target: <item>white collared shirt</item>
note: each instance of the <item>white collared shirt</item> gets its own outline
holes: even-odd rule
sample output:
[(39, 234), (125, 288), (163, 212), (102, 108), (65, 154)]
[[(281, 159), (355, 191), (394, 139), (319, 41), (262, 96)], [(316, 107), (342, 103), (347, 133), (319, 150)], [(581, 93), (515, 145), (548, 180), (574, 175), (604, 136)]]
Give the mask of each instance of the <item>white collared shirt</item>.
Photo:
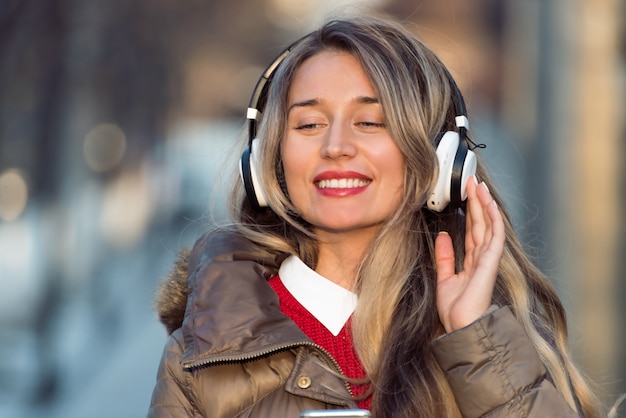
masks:
[(308, 267), (305, 263), (296, 256), (289, 256), (281, 265), (279, 269), (279, 276), (285, 287), (300, 304), (306, 309), (335, 336), (337, 336), (354, 311), (357, 301), (357, 295), (327, 279)]

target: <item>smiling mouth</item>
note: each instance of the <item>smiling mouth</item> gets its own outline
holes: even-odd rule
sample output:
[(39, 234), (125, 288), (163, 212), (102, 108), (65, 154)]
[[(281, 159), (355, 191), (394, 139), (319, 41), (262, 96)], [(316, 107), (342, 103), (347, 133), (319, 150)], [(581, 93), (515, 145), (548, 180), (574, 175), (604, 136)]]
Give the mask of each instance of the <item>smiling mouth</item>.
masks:
[(364, 187), (371, 183), (371, 180), (361, 179), (330, 179), (326, 180), (321, 180), (316, 183), (317, 187), (321, 189), (346, 189)]

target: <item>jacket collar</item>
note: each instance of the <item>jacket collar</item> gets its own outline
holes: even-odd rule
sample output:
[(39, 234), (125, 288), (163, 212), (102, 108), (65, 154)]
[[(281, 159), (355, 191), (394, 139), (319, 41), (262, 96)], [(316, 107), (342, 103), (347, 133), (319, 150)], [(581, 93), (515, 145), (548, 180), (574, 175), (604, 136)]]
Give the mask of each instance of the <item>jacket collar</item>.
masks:
[(189, 293), (183, 326), (183, 334), (186, 349), (182, 359), (183, 365), (187, 368), (216, 363), (249, 359), (311, 342), (308, 338), (280, 309), (278, 297), (266, 281), (275, 275), (283, 259), (278, 258), (231, 231), (218, 231), (206, 235), (196, 242), (191, 253), (188, 270), (188, 285)]

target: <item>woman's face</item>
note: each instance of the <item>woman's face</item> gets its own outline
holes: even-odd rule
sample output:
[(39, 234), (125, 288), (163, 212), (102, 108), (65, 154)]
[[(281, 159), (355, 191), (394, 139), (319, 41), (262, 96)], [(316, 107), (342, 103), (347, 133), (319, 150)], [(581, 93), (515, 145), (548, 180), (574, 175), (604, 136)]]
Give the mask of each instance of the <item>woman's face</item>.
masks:
[(384, 114), (375, 92), (364, 70), (356, 58), (348, 53), (324, 51), (306, 60), (297, 71), (289, 91), (287, 125), (281, 149), (281, 154), (289, 196), (301, 217), (312, 225), (318, 234), (370, 231), (374, 233), (399, 205), (403, 191), (404, 158), (385, 125)]

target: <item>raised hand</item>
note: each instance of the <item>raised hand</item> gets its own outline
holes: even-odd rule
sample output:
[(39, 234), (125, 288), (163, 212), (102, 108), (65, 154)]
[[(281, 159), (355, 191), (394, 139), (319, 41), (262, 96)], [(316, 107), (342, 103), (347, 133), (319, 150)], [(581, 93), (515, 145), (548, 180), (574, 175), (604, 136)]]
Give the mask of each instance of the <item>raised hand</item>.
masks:
[(439, 317), (448, 333), (468, 325), (484, 314), (490, 305), (500, 262), (504, 247), (505, 235), (503, 218), (485, 183), (478, 184), (474, 176), (467, 183), (468, 196), (466, 222), (465, 257), (462, 271), (456, 273), (453, 246), (451, 238), (445, 231), (439, 234), (435, 243), (435, 255), (437, 270), (437, 304)]

